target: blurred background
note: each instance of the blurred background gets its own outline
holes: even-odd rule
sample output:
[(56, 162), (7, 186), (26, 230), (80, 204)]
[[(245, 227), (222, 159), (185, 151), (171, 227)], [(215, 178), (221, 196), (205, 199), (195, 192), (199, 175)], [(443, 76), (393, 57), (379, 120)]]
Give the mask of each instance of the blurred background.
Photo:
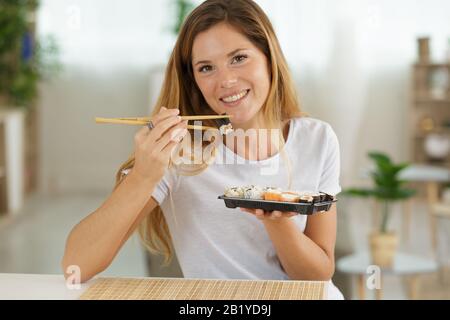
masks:
[[(336, 282), (348, 299), (450, 299), (450, 75), (450, 2), (443, 0), (418, 1), (356, 0), (256, 0), (272, 21), (295, 80), (303, 109), (312, 116), (330, 123), (339, 138), (341, 150), (341, 185), (345, 191), (339, 196)], [(177, 26), (189, 10), (202, 1), (145, 0), (69, 0), (13, 1), (0, 1), (0, 273), (59, 274), (66, 237), (73, 226), (101, 205), (113, 189), (115, 172), (133, 150), (134, 127), (95, 124), (94, 117), (140, 116), (149, 114), (160, 88), (165, 66), (177, 35)], [(160, 257), (146, 255), (137, 238), (132, 237), (103, 275), (126, 276), (180, 276), (176, 261), (167, 268), (160, 267)], [(366, 284), (374, 258), (383, 267), (382, 290), (371, 290)], [(395, 251), (385, 254), (385, 245)]]

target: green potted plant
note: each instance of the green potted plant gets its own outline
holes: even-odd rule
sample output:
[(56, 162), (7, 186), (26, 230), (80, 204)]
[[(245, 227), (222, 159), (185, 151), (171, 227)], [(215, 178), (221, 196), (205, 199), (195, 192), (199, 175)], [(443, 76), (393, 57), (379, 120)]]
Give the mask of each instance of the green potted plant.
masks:
[(44, 39), (38, 39), (34, 37), (34, 21), (35, 13), (39, 5), (39, 1), (35, 0), (0, 0), (0, 106), (14, 106), (29, 107), (32, 103), (37, 94), (37, 86), (39, 81), (59, 70), (60, 66), (57, 61), (58, 49), (55, 41), (51, 36)]
[(372, 260), (373, 263), (381, 267), (388, 267), (392, 266), (393, 260), (398, 244), (398, 237), (396, 233), (388, 229), (389, 220), (391, 213), (391, 205), (395, 202), (407, 199), (411, 197), (415, 194), (415, 190), (402, 187), (406, 183), (399, 178), (400, 172), (410, 165), (407, 163), (394, 164), (386, 154), (378, 152), (369, 152), (368, 157), (375, 162), (375, 169), (369, 173), (373, 182), (373, 188), (350, 188), (345, 190), (343, 194), (352, 196), (365, 197), (371, 197), (380, 202), (382, 206), (382, 217), (381, 222), (376, 231), (371, 233), (369, 238)]
[(175, 12), (175, 19), (172, 31), (176, 37), (178, 35), (184, 21), (187, 16), (192, 10), (194, 6), (191, 1), (187, 0), (175, 0), (174, 2), (176, 11)]

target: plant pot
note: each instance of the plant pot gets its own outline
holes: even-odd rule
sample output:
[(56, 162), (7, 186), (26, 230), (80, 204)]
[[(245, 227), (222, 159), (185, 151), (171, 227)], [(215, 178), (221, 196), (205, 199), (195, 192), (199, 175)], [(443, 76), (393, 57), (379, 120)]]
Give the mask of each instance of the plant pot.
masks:
[(370, 248), (372, 263), (382, 268), (388, 268), (393, 266), (394, 259), (395, 255), (398, 245), (398, 235), (392, 232), (390, 233), (373, 233), (369, 236)]

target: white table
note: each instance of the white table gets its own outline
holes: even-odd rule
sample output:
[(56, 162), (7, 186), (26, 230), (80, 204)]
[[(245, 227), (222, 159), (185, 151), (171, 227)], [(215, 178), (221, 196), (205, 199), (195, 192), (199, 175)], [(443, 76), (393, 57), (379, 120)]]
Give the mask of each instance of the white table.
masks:
[[(431, 240), (434, 251), (436, 251), (437, 245), (437, 225), (434, 213), (434, 207), (439, 201), (439, 184), (450, 182), (450, 170), (447, 168), (428, 165), (422, 165), (414, 164), (402, 171), (399, 175), (400, 179), (412, 182), (420, 182), (425, 183), (426, 187), (429, 220), (430, 222), (430, 231), (432, 238)], [(408, 213), (408, 223), (406, 224), (409, 230), (409, 223), (411, 214), (409, 209)]]
[[(399, 252), (397, 252), (395, 258), (392, 268), (386, 269), (381, 269), (381, 279), (386, 275), (391, 275), (408, 276), (410, 281), (409, 286), (409, 299), (417, 299), (418, 294), (419, 276), (421, 274), (435, 272), (439, 269), (438, 268), (436, 261), (422, 257)], [(371, 259), (368, 252), (362, 252), (344, 257), (338, 260), (336, 266), (339, 271), (352, 275), (356, 275), (358, 278), (358, 295), (359, 299), (365, 299), (365, 276), (368, 275), (368, 267), (372, 265)], [(381, 299), (383, 286), (381, 282), (381, 288), (375, 292), (377, 299)]]
[(67, 286), (63, 275), (49, 275), (27, 274), (12, 274), (0, 273), (0, 300), (76, 300), (84, 293), (87, 288), (97, 280), (93, 279), (83, 284), (81, 284), (80, 289), (69, 289)]

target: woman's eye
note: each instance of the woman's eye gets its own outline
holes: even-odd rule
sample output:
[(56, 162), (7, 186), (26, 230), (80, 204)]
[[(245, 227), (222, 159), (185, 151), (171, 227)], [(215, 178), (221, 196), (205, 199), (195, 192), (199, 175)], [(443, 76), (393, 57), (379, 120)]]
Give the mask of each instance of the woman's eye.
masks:
[(199, 72), (204, 73), (212, 70), (212, 67), (208, 65), (207, 65), (200, 67), (198, 70)]
[(240, 62), (244, 61), (247, 57), (246, 55), (238, 55), (233, 58), (233, 62)]

